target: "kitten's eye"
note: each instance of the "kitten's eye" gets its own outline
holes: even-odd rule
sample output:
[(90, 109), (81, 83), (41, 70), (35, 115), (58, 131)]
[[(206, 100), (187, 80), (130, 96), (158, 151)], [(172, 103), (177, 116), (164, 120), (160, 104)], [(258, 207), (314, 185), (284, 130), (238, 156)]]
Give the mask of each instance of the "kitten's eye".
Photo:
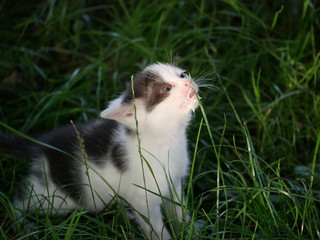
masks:
[(165, 93), (170, 92), (172, 88), (172, 86), (170, 85), (165, 85), (167, 86), (163, 87), (162, 92)]
[(189, 76), (185, 73), (183, 71), (180, 75), (181, 78), (187, 78)]

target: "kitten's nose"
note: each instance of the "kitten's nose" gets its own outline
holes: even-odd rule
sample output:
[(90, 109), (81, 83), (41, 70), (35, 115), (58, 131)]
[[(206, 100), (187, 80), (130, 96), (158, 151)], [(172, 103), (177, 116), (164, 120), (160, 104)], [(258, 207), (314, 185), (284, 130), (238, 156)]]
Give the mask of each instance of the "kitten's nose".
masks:
[(196, 91), (194, 92), (198, 92), (198, 88), (196, 84), (195, 83), (191, 83), (193, 82), (189, 80), (186, 80), (184, 84), (184, 86), (189, 87), (187, 88), (192, 88), (192, 89)]
[(187, 80), (186, 80), (184, 84), (184, 86), (191, 87), (192, 85), (191, 81)]

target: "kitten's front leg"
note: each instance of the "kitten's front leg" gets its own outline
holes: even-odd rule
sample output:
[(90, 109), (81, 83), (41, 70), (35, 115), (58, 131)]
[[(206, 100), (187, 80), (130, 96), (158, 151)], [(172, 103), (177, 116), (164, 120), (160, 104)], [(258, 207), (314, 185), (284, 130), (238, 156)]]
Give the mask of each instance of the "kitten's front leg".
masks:
[(189, 213), (184, 211), (183, 205), (185, 201), (184, 200), (181, 183), (179, 182), (174, 186), (171, 192), (171, 200), (167, 200), (165, 201), (166, 207), (166, 211), (169, 218), (173, 220), (177, 220), (179, 221), (174, 221), (174, 227), (175, 229), (179, 229), (181, 222), (185, 221), (189, 223), (190, 218), (188, 214)]
[(152, 201), (151, 202), (149, 198), (148, 204), (149, 206), (149, 211), (147, 206), (141, 207), (136, 208), (137, 212), (136, 215), (136, 219), (139, 225), (147, 237), (151, 237), (152, 240), (167, 240), (171, 239), (171, 237), (164, 225), (163, 219), (160, 206), (161, 206), (161, 200), (156, 202)]

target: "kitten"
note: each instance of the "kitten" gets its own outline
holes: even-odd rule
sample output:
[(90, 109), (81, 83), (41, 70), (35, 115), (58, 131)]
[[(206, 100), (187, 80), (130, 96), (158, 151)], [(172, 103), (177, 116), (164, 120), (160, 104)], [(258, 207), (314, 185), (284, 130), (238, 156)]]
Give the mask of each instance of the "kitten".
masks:
[[(135, 76), (133, 84), (115, 100), (111, 101), (109, 105), (101, 114), (102, 119), (91, 123), (69, 126), (52, 131), (37, 139), (44, 144), (37, 144), (31, 141), (21, 145), (31, 155), (31, 170), (27, 178), (28, 185), (23, 197), (15, 204), (19, 210), (50, 209), (54, 208), (60, 215), (71, 209), (80, 208), (95, 211), (101, 210), (118, 195), (134, 209), (134, 217), (146, 235), (154, 239), (170, 239), (170, 234), (164, 226), (161, 210), (163, 201), (171, 217), (177, 216), (179, 220), (183, 219), (183, 208), (162, 197), (172, 198), (176, 202), (181, 202), (182, 196), (181, 180), (187, 175), (189, 162), (187, 148), (186, 129), (193, 113), (198, 105), (196, 94), (197, 87), (190, 77), (180, 68), (167, 64), (157, 63), (147, 67)], [(10, 151), (10, 149), (18, 146), (7, 137), (0, 135), (1, 148)], [(144, 216), (149, 219), (150, 224), (146, 222)]]

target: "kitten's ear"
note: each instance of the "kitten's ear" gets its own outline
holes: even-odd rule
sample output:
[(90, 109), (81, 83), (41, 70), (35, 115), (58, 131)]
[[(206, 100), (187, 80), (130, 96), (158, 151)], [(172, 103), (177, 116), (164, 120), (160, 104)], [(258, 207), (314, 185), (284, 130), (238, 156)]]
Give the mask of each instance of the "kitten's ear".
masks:
[(115, 99), (115, 100), (111, 102), (109, 106), (103, 111), (102, 111), (100, 115), (102, 118), (115, 120), (121, 122), (126, 118), (130, 118), (133, 116), (134, 112), (134, 110), (132, 104), (128, 103), (122, 103), (122, 99)]
[(130, 103), (123, 103), (121, 98), (120, 98), (112, 101), (108, 107), (103, 111), (102, 111), (100, 115), (102, 118), (115, 120), (126, 125), (128, 125), (131, 121), (132, 118), (134, 114), (134, 109), (132, 104)]

